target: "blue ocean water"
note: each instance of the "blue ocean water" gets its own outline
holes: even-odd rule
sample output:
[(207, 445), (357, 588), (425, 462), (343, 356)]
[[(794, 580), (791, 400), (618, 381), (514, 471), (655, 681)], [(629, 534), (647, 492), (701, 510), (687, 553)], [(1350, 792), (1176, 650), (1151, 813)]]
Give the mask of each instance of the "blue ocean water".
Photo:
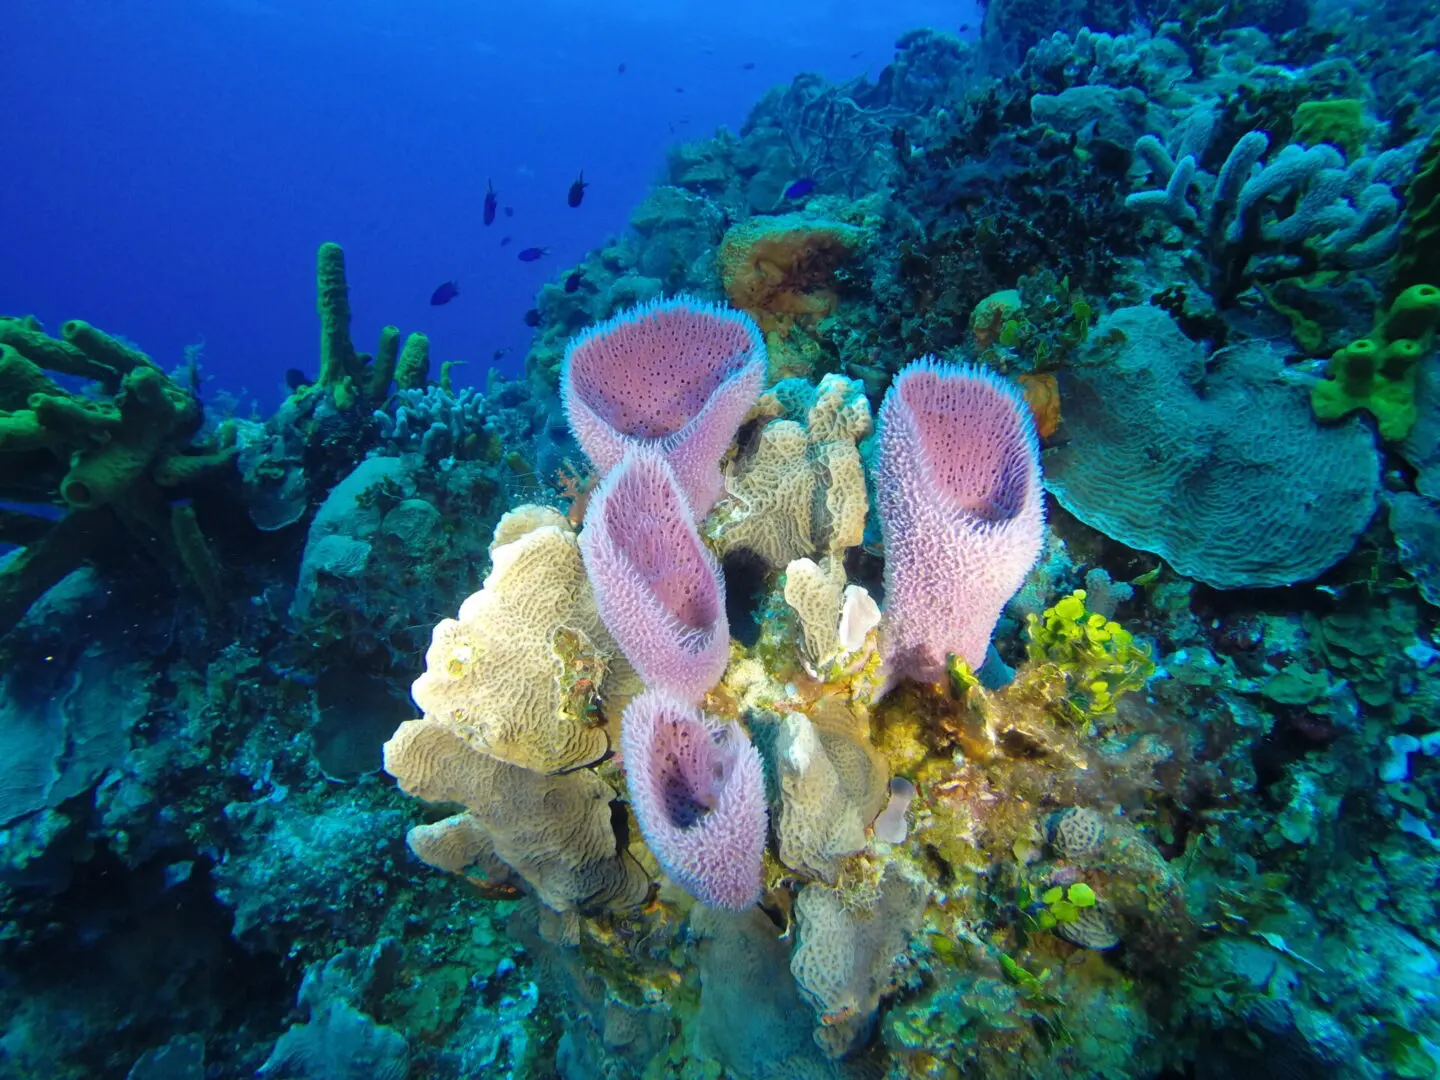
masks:
[[(286, 368), (313, 371), (313, 312), (306, 296), (314, 247), (329, 239), (343, 244), (364, 273), (355, 280), (356, 337), (368, 342), (387, 321), (431, 335), (438, 357), (467, 362), (456, 383), (483, 383), (486, 368), (519, 372), (530, 333), (522, 320), (538, 288), (608, 236), (619, 234), (674, 143), (739, 125), (762, 90), (803, 70), (841, 79), (883, 66), (892, 40), (912, 26), (978, 23), (967, 4), (917, 3), (878, 10), (859, 2), (729, 8), (721, 19), (697, 4), (413, 3), (108, 2), (19, 0), (6, 8), (7, 38), (22, 43), (0, 73), (5, 140), (27, 148), (7, 175), (1, 213), (10, 251), (0, 287), (11, 308), (55, 323), (80, 311), (177, 366), (187, 345), (204, 342), (204, 366), (214, 388), (252, 396), (267, 410), (279, 402)], [(480, 224), (487, 180), (515, 215)], [(458, 278), (462, 299), (440, 311), (427, 303), (435, 286)], [(566, 207), (566, 189), (582, 169), (590, 183), (581, 212)], [(526, 265), (515, 256), (532, 245), (550, 249), (544, 260)]]
[(0, 1080), (467, 1080), (1429, 1080), (1440, 1070), (1440, 7), (1411, 0), (1124, 0), (759, 4), (272, 0), (9, 0), (0, 14), (0, 1048)]

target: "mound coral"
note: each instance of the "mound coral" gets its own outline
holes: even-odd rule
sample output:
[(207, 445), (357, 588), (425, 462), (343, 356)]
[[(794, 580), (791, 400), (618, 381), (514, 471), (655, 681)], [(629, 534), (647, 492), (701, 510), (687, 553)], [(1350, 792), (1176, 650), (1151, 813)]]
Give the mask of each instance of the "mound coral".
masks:
[(592, 495), (580, 546), (603, 622), (648, 686), (696, 703), (718, 682), (729, 660), (729, 634), (724, 587), (716, 561), (697, 534), (688, 503), (664, 457), (655, 449), (643, 446), (633, 449)]
[(895, 675), (936, 683), (945, 677), (947, 655), (956, 654), (974, 669), (982, 665), (1000, 610), (1021, 585), (1040, 552), (1043, 528), (1038, 444), (1029, 407), (1009, 384), (983, 369), (943, 365), (929, 358), (912, 363), (898, 376), (881, 405), (878, 452), (875, 465), (879, 513), (886, 552), (885, 575), (887, 601), (883, 637), (885, 657)]
[(766, 333), (786, 337), (796, 323), (808, 327), (837, 308), (834, 271), (855, 256), (865, 242), (865, 232), (859, 227), (802, 214), (753, 218), (731, 228), (723, 240), (719, 255), (720, 272), (727, 296), (736, 307), (752, 315)]
[(646, 842), (668, 875), (703, 903), (740, 911), (758, 901), (767, 822), (764, 779), (760, 757), (741, 727), (722, 722), (681, 701), (649, 691), (633, 701), (625, 711), (621, 742), (632, 805)]
[(695, 514), (705, 516), (724, 487), (718, 464), (760, 390), (766, 369), (765, 346), (753, 322), (744, 315), (686, 296), (632, 308), (574, 338), (567, 349), (561, 377), (561, 398), (572, 431), (597, 472), (603, 475), (617, 467), (629, 448), (644, 443), (655, 445), (667, 458)]

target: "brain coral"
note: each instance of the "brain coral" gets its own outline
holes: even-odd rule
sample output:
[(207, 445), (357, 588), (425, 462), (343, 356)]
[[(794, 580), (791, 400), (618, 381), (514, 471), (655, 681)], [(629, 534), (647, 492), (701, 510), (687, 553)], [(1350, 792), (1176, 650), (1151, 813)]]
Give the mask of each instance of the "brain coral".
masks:
[(877, 500), (885, 547), (886, 610), (883, 631), (885, 657), (895, 674), (933, 683), (943, 678), (948, 654), (957, 654), (976, 670), (982, 665), (998, 616), (1037, 559), (1044, 533), (1038, 446), (1031, 411), (1011, 384), (983, 369), (940, 364), (929, 358), (910, 364), (895, 380), (882, 403), (876, 471)]
[(1244, 342), (1209, 357), (1158, 307), (1122, 308), (1101, 320), (1075, 365), (1060, 378), (1067, 407), (1063, 444), (1045, 454), (1046, 485), (1062, 505), (1082, 521), (1125, 545), (1161, 555), (1181, 573), (1220, 588), (1281, 586), (1314, 577), (1347, 555), (1376, 510), (1381, 468), (1371, 432), (1356, 418), (1320, 426), (1310, 411), (1308, 386), (1287, 375), (1282, 357), (1260, 341)]
[(717, 466), (763, 385), (767, 355), (757, 327), (746, 315), (684, 296), (642, 305), (595, 326), (573, 339), (567, 349), (561, 377), (561, 397), (570, 426), (587, 457), (602, 476), (618, 466), (629, 448), (645, 442), (656, 446), (667, 458), (698, 517), (706, 515), (724, 486)]
[(620, 466), (606, 477), (592, 497), (580, 546), (602, 620), (647, 685), (697, 703), (722, 677), (729, 658), (729, 633), (724, 587), (716, 561), (698, 535), (685, 496), (664, 457), (652, 448), (642, 446), (632, 449)]
[(768, 822), (762, 764), (756, 750), (741, 727), (721, 722), (682, 701), (649, 691), (626, 707), (621, 742), (632, 805), (646, 842), (667, 874), (703, 903), (739, 911), (755, 903), (760, 895), (761, 867)]

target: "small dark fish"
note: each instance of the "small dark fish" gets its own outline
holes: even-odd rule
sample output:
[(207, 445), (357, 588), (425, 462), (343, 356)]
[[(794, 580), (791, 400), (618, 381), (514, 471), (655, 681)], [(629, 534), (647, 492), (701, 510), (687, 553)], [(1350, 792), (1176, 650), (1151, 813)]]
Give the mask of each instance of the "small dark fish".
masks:
[(682, 126), (687, 125), (691, 122), (689, 118), (681, 117), (676, 123)]
[(492, 354), (492, 360), (498, 361), (508, 354), (511, 350), (509, 347), (496, 349)]
[(756, 68), (756, 63), (752, 61), (747, 61), (742, 64), (741, 67), (742, 70), (752, 70)]
[(788, 200), (803, 198), (815, 190), (817, 184), (813, 178), (806, 177), (796, 180), (784, 190), (783, 197)]
[(526, 311), (523, 317), (523, 321), (526, 326), (533, 328), (539, 326), (541, 321), (541, 315), (538, 309), (532, 308)]
[(432, 306), (444, 305), (459, 295), (458, 285), (457, 281), (449, 281), (436, 288), (432, 294), (430, 302)]
[(967, 33), (970, 29), (970, 25), (967, 23), (962, 23), (958, 29), (960, 33)]
[(589, 185), (583, 180), (583, 169), (570, 186), (567, 197), (567, 203), (569, 207), (576, 208), (581, 205), (585, 189)]
[(618, 65), (617, 73), (621, 75), (625, 75), (627, 68), (626, 63), (622, 62)]
[(577, 270), (568, 276), (564, 283), (564, 292), (571, 295), (577, 291), (583, 279), (583, 271)]
[(483, 213), (483, 223), (487, 226), (492, 225), (495, 219), (498, 201), (498, 197), (493, 187), (493, 183), (487, 179), (487, 192), (484, 198)]
[(523, 262), (533, 262), (540, 259), (549, 253), (549, 248), (532, 247), (521, 250), (518, 254), (518, 259)]
[(513, 218), (514, 214), (514, 208), (508, 205), (504, 207), (504, 216), (508, 218)]
[(501, 239), (499, 247), (503, 247), (508, 246), (512, 241), (513, 238), (509, 236), (506, 236)]
[(683, 94), (686, 92), (684, 88), (679, 86), (674, 87), (674, 92), (678, 94)]
[(857, 59), (863, 55), (863, 50), (857, 51), (851, 54), (850, 59)]
[(287, 388), (292, 391), (298, 390), (306, 386), (311, 385), (311, 380), (306, 376), (304, 372), (296, 368), (291, 368), (286, 370), (284, 378)]

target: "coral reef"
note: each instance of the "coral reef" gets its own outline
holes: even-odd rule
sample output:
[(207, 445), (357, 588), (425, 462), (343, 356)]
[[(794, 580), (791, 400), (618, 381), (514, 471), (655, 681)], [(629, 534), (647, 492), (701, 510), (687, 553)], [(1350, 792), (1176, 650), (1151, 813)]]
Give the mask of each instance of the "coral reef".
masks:
[(269, 417), (230, 417), (134, 345), (76, 320), (51, 338), (31, 319), (0, 319), (0, 536), (20, 549), (0, 561), (0, 734), (9, 764), (0, 791), (0, 1071), (19, 1076), (507, 1076), (532, 1080), (998, 1080), (1435, 1076), (1440, 1058), (1440, 919), (1440, 360), (1435, 347), (1436, 25), (1422, 5), (1196, 0), (1124, 3), (994, 0), (975, 44), (933, 29), (905, 34), (875, 79), (801, 75), (764, 93), (741, 129), (675, 146), (628, 230), (537, 293), (526, 379), (457, 388), (422, 334), (384, 328), (372, 358), (354, 349), (344, 252), (327, 244), (317, 254), (318, 373)]

